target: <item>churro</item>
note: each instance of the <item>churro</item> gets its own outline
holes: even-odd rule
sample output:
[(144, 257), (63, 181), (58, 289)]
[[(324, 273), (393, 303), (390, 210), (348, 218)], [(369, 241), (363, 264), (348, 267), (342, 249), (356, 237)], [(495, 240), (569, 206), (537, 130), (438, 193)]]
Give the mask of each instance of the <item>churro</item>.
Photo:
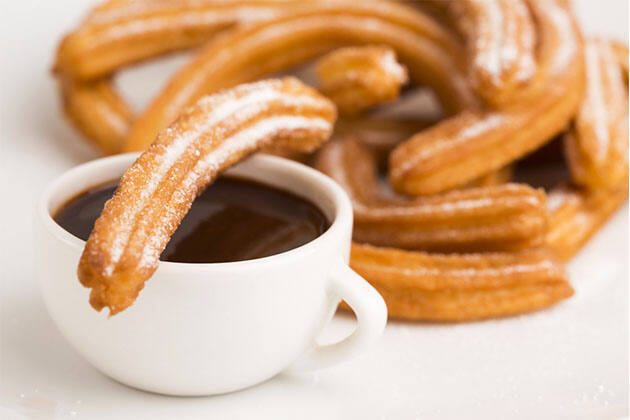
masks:
[(508, 107), (496, 110), (465, 111), (416, 135), (396, 148), (391, 154), (389, 164), (389, 180), (396, 191), (409, 194), (429, 194), (447, 190), (462, 185), (487, 173), (498, 169), (541, 146), (566, 127), (577, 109), (582, 98), (584, 82), (581, 38), (572, 15), (555, 0), (541, 2), (531, 1), (530, 6), (537, 25), (539, 35), (537, 80), (532, 82), (544, 85), (545, 89), (534, 89), (537, 93)]
[(335, 103), (340, 113), (350, 115), (355, 115), (372, 106), (386, 103), (397, 99), (401, 88), (408, 80), (406, 69), (397, 62), (395, 51), (385, 46), (366, 46), (362, 47), (355, 47), (341, 48), (330, 53), (319, 59), (316, 66), (316, 70), (319, 82), (319, 89)]
[(64, 38), (58, 47), (54, 69), (60, 80), (65, 112), (70, 120), (84, 136), (106, 154), (120, 153), (133, 121), (129, 107), (115, 89), (111, 81), (112, 73), (126, 66), (171, 52), (200, 45), (216, 34), (236, 26), (273, 18), (289, 12), (300, 3), (289, 0), (250, 0), (229, 2), (213, 0), (190, 1), (168, 0), (128, 0), (114, 1), (110, 0), (94, 8), (80, 26)]
[(565, 137), (565, 146), (567, 161), (573, 182), (591, 189), (602, 188), (607, 189), (612, 188), (628, 178), (628, 90), (623, 78), (621, 69), (609, 42), (599, 39), (592, 39), (585, 43), (584, 51), (587, 80), (585, 97), (578, 111), (569, 133)]
[(82, 134), (94, 144), (105, 154), (113, 154), (120, 153), (133, 120), (134, 116), (130, 108), (115, 90), (108, 79), (99, 79), (93, 82), (76, 82), (68, 79), (61, 83), (61, 89), (65, 113)]
[(212, 35), (241, 23), (248, 23), (275, 18), (289, 11), (286, 0), (252, 0), (222, 1), (213, 0), (185, 1), (160, 0), (156, 1), (139, 0), (105, 4), (90, 14), (80, 27), (66, 36), (59, 46), (55, 70), (76, 80), (90, 80), (107, 75), (124, 66), (173, 51), (197, 46), (208, 40)]
[[(626, 199), (628, 163), (628, 47), (612, 41), (583, 40), (566, 0), (428, 0), (419, 4), (387, 1), (203, 0), (111, 0), (99, 6), (60, 45), (55, 66), (68, 116), (81, 132), (106, 153), (147, 150), (125, 176), (118, 192), (106, 207), (86, 247), (79, 269), (80, 281), (91, 289), (91, 304), (99, 310), (107, 305), (112, 315), (130, 306), (156, 267), (159, 255), (198, 192), (221, 170), (256, 150), (311, 162), (311, 152), (331, 134), (335, 102), (344, 116), (334, 128), (334, 139), (315, 156), (314, 165), (340, 183), (353, 201), (355, 220), (351, 265), (384, 295), (393, 318), (457, 321), (510, 315), (546, 307), (573, 294), (556, 259), (565, 260), (574, 254)], [(177, 72), (147, 108), (135, 116), (111, 82), (115, 73), (134, 63), (204, 44), (190, 61)], [(529, 163), (537, 168), (539, 185), (557, 184), (557, 178), (538, 169), (541, 164), (558, 167), (561, 159), (566, 159), (572, 177), (566, 185), (551, 190), (549, 201), (543, 190), (512, 182), (513, 169)], [(407, 101), (413, 88), (432, 92), (439, 103), (430, 115), (394, 120), (395, 107), (379, 106), (398, 100), (401, 93)], [(240, 86), (197, 102), (202, 97), (302, 65), (314, 60), (320, 89), (332, 102), (292, 79)], [(432, 254), (426, 252), (455, 252), (464, 254)]]
[(111, 316), (132, 304), (146, 281), (157, 268), (159, 256), (197, 195), (223, 170), (266, 145), (279, 144), (305, 151), (313, 150), (330, 136), (336, 115), (335, 105), (315, 91), (293, 78), (248, 84), (201, 99), (192, 107), (184, 111), (177, 120), (162, 132), (155, 141), (124, 174), (112, 199), (107, 202), (87, 242), (80, 260), (78, 271), (79, 279), (84, 286), (91, 288), (90, 302), (97, 311), (109, 306)]
[(544, 249), (512, 253), (458, 254), (444, 255), (369, 246), (354, 243), (352, 247), (350, 266), (378, 289), (385, 299), (390, 317), (408, 319), (442, 321), (459, 321), (511, 315), (544, 308), (573, 295), (573, 290), (567, 281), (563, 268)]
[(349, 137), (342, 140), (328, 143), (320, 152), (315, 166), (336, 180), (349, 194), (353, 203), (355, 216), (354, 239), (360, 242), (410, 249), (449, 251), (511, 250), (543, 245), (547, 224), (545, 193), (525, 185), (511, 184), (459, 190), (432, 196), (414, 198), (399, 196), (385, 190), (378, 180), (378, 169), (375, 155), (354, 138)]
[(477, 101), (466, 79), (463, 48), (447, 30), (427, 16), (405, 5), (386, 2), (359, 2), (338, 1), (306, 4), (301, 12), (237, 30), (224, 37), (213, 40), (175, 75), (134, 124), (125, 149), (129, 151), (144, 150), (159, 130), (175, 118), (181, 109), (203, 95), (290, 68), (307, 60), (348, 45), (387, 45), (395, 50), (399, 59), (407, 68), (410, 80), (413, 84), (430, 86), (440, 99), (444, 108), (451, 111), (477, 106)]
[(478, 95), (491, 105), (504, 105), (513, 100), (515, 92), (528, 86), (536, 72), (535, 44), (538, 38), (535, 25), (528, 8), (527, 2), (523, 0), (463, 0), (453, 1), (431, 0), (430, 6), (438, 9), (463, 36), (468, 51), (471, 81)]

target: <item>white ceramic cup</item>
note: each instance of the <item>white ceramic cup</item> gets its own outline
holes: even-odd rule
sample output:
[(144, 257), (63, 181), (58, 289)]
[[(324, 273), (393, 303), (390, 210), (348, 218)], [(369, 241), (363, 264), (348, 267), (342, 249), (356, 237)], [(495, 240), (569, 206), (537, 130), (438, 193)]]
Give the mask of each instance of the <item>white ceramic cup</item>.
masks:
[[(228, 174), (252, 179), (289, 191), (306, 198), (318, 206), (331, 221), (330, 229), (316, 239), (298, 248), (268, 257), (240, 262), (201, 264), (162, 262), (133, 305), (115, 316), (108, 319), (107, 311), (97, 312), (88, 304), (89, 290), (80, 285), (76, 275), (78, 262), (85, 243), (59, 226), (52, 217), (55, 211), (69, 199), (93, 186), (119, 178), (136, 158), (135, 153), (96, 160), (74, 168), (56, 179), (44, 192), (38, 204), (36, 219), (37, 268), (41, 291), (51, 317), (63, 334), (82, 356), (103, 373), (125, 384), (145, 390), (172, 395), (209, 395), (237, 390), (259, 383), (287, 369), (312, 369), (334, 364), (362, 351), (382, 333), (386, 322), (386, 307), (380, 295), (363, 279), (348, 267), (352, 225), (352, 208), (346, 193), (326, 176), (301, 164), (271, 156), (257, 155), (228, 170)], [(315, 343), (319, 334), (331, 318), (341, 298), (351, 306), (358, 320), (355, 331), (339, 343), (323, 346)]]

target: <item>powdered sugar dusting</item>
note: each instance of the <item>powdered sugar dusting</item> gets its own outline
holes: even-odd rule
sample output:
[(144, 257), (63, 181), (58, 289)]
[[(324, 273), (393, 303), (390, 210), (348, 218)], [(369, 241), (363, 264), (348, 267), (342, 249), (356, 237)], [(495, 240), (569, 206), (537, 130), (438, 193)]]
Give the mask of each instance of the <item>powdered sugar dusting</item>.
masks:
[(402, 83), (406, 82), (407, 78), (407, 73), (404, 67), (398, 63), (396, 59), (395, 54), (392, 50), (387, 50), (381, 55), (380, 60), (380, 64), (386, 73), (390, 74), (400, 82)]
[(134, 173), (138, 171), (143, 172), (147, 182), (142, 187), (136, 200), (128, 204), (119, 216), (120, 221), (118, 234), (113, 236), (113, 240), (110, 246), (111, 265), (106, 266), (106, 274), (111, 275), (125, 248), (133, 227), (133, 221), (161, 183), (170, 169), (200, 135), (240, 111), (246, 110), (250, 113), (255, 113), (272, 101), (279, 103), (286, 107), (293, 107), (306, 106), (316, 107), (322, 103), (309, 95), (293, 95), (278, 91), (279, 83), (267, 82), (261, 82), (239, 87), (227, 92), (202, 99), (196, 106), (208, 109), (207, 117), (200, 123), (178, 134), (171, 128), (167, 128), (159, 137), (172, 138), (171, 142), (164, 145), (159, 142), (149, 150), (155, 155), (156, 166), (148, 169), (140, 165), (133, 165), (124, 177), (134, 177)]
[[(512, 4), (513, 10), (515, 14), (515, 19), (509, 20), (507, 32), (514, 34), (514, 36), (508, 36), (504, 48), (504, 55), (507, 60), (518, 63), (516, 75), (516, 80), (523, 82), (530, 80), (534, 76), (536, 69), (536, 60), (534, 55), (536, 39), (535, 26), (532, 21), (527, 7), (524, 2), (519, 1)], [(524, 23), (519, 26), (518, 22)]]
[(483, 69), (496, 83), (500, 79), (501, 69), (502, 71), (501, 59), (504, 34), (503, 23), (503, 13), (497, 1), (482, 1), (470, 0), (477, 7), (484, 8), (486, 20), (483, 23), (491, 29), (484, 29), (486, 36), (479, 36), (476, 40), (476, 49), (478, 52), (475, 62), (476, 66)]
[(547, 19), (549, 19), (555, 28), (555, 36), (558, 37), (557, 48), (551, 64), (551, 72), (556, 73), (563, 72), (574, 58), (576, 54), (578, 46), (574, 26), (570, 14), (555, 1), (545, 1), (538, 6)]
[[(193, 28), (197, 27), (210, 26), (218, 27), (232, 22), (249, 21), (256, 21), (270, 19), (278, 14), (277, 10), (252, 7), (240, 7), (242, 8), (219, 10), (193, 10), (186, 13), (179, 13), (176, 17), (180, 27), (188, 27)], [(104, 31), (101, 32), (99, 40), (101, 42), (109, 41), (126, 38), (136, 35), (142, 35), (148, 33), (156, 33), (160, 31), (164, 31), (173, 27), (173, 16), (161, 16), (143, 16), (139, 19), (124, 21), (109, 27)]]
[[(197, 162), (193, 170), (189, 172), (182, 182), (175, 194), (181, 195), (182, 200), (186, 199), (199, 183), (199, 180), (214, 175), (221, 170), (224, 163), (229, 162), (230, 156), (240, 155), (244, 152), (255, 151), (262, 140), (271, 138), (279, 133), (303, 130), (312, 133), (315, 129), (328, 134), (332, 129), (331, 123), (323, 118), (315, 117), (311, 118), (287, 115), (281, 115), (264, 119), (224, 140), (218, 147)], [(162, 231), (149, 236), (149, 244), (143, 248), (143, 252), (139, 262), (140, 266), (150, 266), (154, 265), (161, 251), (160, 247), (166, 230), (162, 228)], [(177, 197), (173, 197), (174, 201), (177, 201)]]
[(547, 207), (549, 212), (553, 212), (557, 210), (564, 205), (572, 202), (575, 203), (579, 201), (579, 199), (576, 194), (569, 191), (565, 189), (551, 191), (547, 196)]

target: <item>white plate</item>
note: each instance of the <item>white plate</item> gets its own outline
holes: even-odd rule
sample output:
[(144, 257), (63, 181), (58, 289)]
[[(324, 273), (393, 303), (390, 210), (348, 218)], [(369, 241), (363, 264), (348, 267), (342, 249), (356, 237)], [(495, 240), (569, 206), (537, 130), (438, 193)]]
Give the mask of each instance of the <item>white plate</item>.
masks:
[[(3, 200), (0, 237), (0, 418), (5, 419), (119, 419), (123, 418), (182, 419), (212, 418), (389, 419), (530, 418), (567, 419), (619, 418), (628, 415), (628, 341), (628, 208), (622, 209), (569, 266), (576, 296), (546, 311), (508, 319), (456, 325), (434, 325), (392, 322), (378, 346), (370, 353), (337, 368), (302, 376), (283, 376), (243, 392), (210, 398), (171, 398), (132, 390), (101, 375), (73, 352), (54, 327), (37, 292), (32, 265), (31, 212), (38, 195), (49, 179), (66, 169), (94, 156), (60, 117), (55, 86), (47, 73), (54, 47), (61, 33), (72, 27), (89, 7), (84, 0), (67, 0), (63, 3), (22, 0), (6, 5), (2, 30), (3, 54), (0, 134), (3, 140), (0, 165)], [(627, 1), (621, 0), (598, 2), (579, 1), (579, 13), (589, 29), (627, 40)], [(162, 79), (145, 73), (125, 76), (126, 86), (133, 84), (135, 92), (158, 89)], [(340, 316), (325, 335), (331, 340), (352, 329), (352, 320)], [(180, 60), (151, 67), (163, 73), (173, 68)], [(149, 95), (136, 95), (136, 103), (144, 103)]]

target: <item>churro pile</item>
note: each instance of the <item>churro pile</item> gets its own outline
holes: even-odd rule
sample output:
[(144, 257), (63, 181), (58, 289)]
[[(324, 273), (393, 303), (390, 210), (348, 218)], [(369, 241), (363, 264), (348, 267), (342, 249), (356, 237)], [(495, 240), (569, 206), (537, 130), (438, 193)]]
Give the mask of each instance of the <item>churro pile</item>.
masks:
[[(262, 121), (287, 114), (312, 120), (304, 128), (293, 125), (238, 150), (242, 154), (261, 149), (306, 160), (344, 186), (354, 204), (355, 222), (351, 266), (383, 294), (391, 317), (418, 320), (459, 321), (511, 315), (547, 307), (574, 294), (562, 267), (628, 198), (628, 48), (611, 40), (584, 37), (566, 0), (430, 0), (414, 2), (327, 0), (111, 0), (95, 8), (59, 45), (55, 69), (66, 114), (75, 127), (105, 154), (149, 150), (158, 157), (172, 141), (166, 129), (186, 109), (206, 95), (225, 92), (211, 99), (232, 110), (225, 117), (240, 119), (238, 98), (254, 85), (227, 90), (313, 62), (319, 94), (290, 78), (261, 85), (276, 94), (298, 96), (299, 108), (271, 106), (266, 96), (250, 117)], [(107, 229), (94, 229), (103, 238), (89, 245), (82, 261), (83, 282), (93, 288), (93, 305), (117, 311), (128, 307), (156, 266), (159, 253), (183, 216), (177, 213), (156, 228), (160, 237), (147, 246), (145, 240), (155, 219), (131, 235), (125, 249), (140, 247), (151, 263), (142, 266), (132, 254), (129, 260), (102, 261), (102, 255), (110, 255)], [(197, 48), (191, 60), (175, 73), (144, 111), (135, 113), (115, 88), (114, 74), (139, 62), (189, 48)], [(377, 113), (420, 90), (430, 90), (440, 104), (441, 119), (376, 117)], [(117, 275), (117, 266), (125, 266), (126, 289), (109, 296), (105, 278)], [(199, 175), (183, 194), (187, 204), (217, 173)], [(303, 155), (326, 139), (336, 114), (322, 94), (336, 104), (339, 115), (332, 138), (314, 155)], [(184, 115), (198, 126), (212, 109), (199, 103)], [(122, 213), (137, 211), (112, 205), (104, 212), (113, 220), (125, 220)], [(552, 166), (567, 169), (560, 180), (542, 170)], [(142, 180), (122, 179), (130, 195)], [(230, 119), (231, 137), (246, 129)], [(201, 130), (190, 139), (196, 143), (208, 132)], [(196, 146), (205, 157), (217, 152)], [(158, 212), (161, 203), (144, 203)], [(220, 163), (236, 160), (222, 155)]]

